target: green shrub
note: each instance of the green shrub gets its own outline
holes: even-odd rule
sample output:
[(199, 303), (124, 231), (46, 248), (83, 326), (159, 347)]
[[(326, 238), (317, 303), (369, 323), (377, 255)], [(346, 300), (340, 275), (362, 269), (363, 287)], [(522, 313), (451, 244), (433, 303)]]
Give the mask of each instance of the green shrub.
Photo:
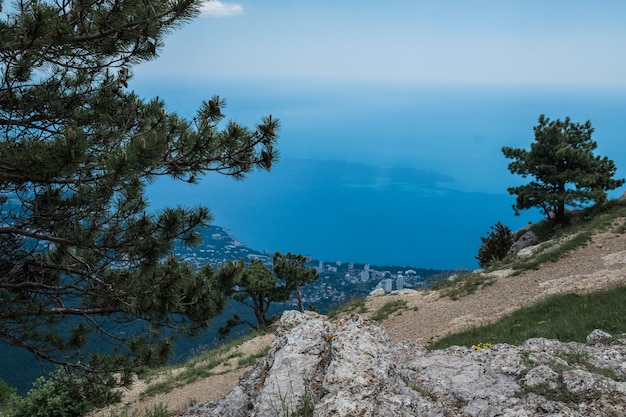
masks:
[(94, 409), (102, 407), (120, 401), (121, 393), (115, 392), (110, 388), (102, 385), (98, 385), (86, 379), (73, 376), (61, 368), (52, 373), (49, 379), (41, 377), (34, 382), (33, 387), (24, 398), (14, 396), (9, 406), (7, 417), (79, 417)]
[(5, 381), (0, 379), (0, 416), (6, 415), (9, 405), (17, 395), (16, 389), (8, 385)]
[(494, 226), (491, 226), (491, 230), (486, 237), (481, 237), (482, 245), (479, 249), (476, 259), (481, 267), (487, 267), (495, 261), (500, 260), (506, 257), (513, 243), (513, 234), (509, 228), (498, 221)]
[(448, 297), (453, 300), (458, 300), (460, 297), (473, 294), (480, 289), (492, 285), (496, 282), (496, 278), (492, 276), (485, 274), (470, 272), (464, 272), (455, 275), (444, 281), (442, 281), (431, 287), (432, 289), (441, 291), (441, 297)]

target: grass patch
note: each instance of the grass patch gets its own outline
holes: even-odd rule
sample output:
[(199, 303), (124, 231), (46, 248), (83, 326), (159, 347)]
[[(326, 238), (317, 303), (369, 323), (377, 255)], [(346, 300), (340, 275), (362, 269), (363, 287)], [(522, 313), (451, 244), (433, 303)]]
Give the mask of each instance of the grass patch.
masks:
[[(150, 370), (148, 375), (144, 375), (143, 379), (148, 382), (148, 386), (145, 391), (141, 393), (140, 398), (145, 398), (154, 396), (163, 393), (171, 392), (174, 389), (213, 375), (215, 374), (213, 370), (217, 366), (227, 363), (234, 358), (240, 357), (236, 369), (242, 368), (254, 363), (258, 357), (264, 356), (267, 352), (267, 349), (255, 354), (249, 355), (244, 357), (240, 352), (230, 351), (236, 347), (247, 341), (263, 334), (262, 332), (254, 332), (211, 350), (199, 353), (183, 364)], [(149, 383), (156, 378), (162, 378), (157, 382)]]
[(610, 200), (604, 204), (569, 213), (566, 224), (557, 224), (547, 220), (542, 221), (532, 226), (532, 231), (537, 237), (540, 243), (558, 239), (570, 238), (559, 244), (552, 247), (548, 247), (535, 255), (521, 258), (513, 256), (505, 258), (504, 262), (497, 266), (515, 269), (514, 275), (518, 275), (527, 270), (539, 268), (542, 263), (555, 262), (565, 254), (577, 248), (584, 246), (590, 242), (594, 234), (609, 230), (615, 233), (622, 234), (626, 232), (626, 224), (623, 220), (626, 215), (626, 200)]
[(540, 265), (549, 262), (556, 262), (564, 255), (574, 249), (584, 246), (592, 240), (592, 233), (589, 231), (582, 231), (573, 236), (562, 243), (558, 244), (554, 247), (546, 249), (534, 256), (519, 258), (513, 261), (509, 267), (515, 270), (514, 275), (518, 275), (527, 270), (534, 269), (538, 269)]
[[(600, 392), (582, 392), (576, 393), (568, 390), (563, 381), (562, 372), (573, 369), (569, 364), (586, 365), (586, 361), (589, 357), (583, 350), (571, 352), (561, 352), (557, 356), (567, 361), (568, 365), (553, 363), (546, 364), (558, 375), (558, 379), (551, 385), (550, 383), (543, 383), (532, 386), (522, 384), (522, 389), (515, 395), (519, 398), (531, 393), (541, 396), (548, 400), (563, 403), (574, 409), (578, 409), (579, 404), (591, 400), (596, 400), (600, 397)], [(523, 352), (524, 359), (527, 369), (520, 377), (521, 380), (530, 369), (534, 368), (537, 364), (529, 358), (530, 351)]]
[(274, 414), (278, 417), (309, 417), (313, 416), (315, 402), (309, 389), (309, 383), (305, 381), (305, 391), (301, 399), (301, 403), (294, 406), (293, 401), (295, 397), (290, 380), (290, 388), (288, 393), (282, 394), (279, 389), (279, 394), (278, 392), (280, 403), (275, 405), (272, 401), (271, 405), (274, 410)]
[[(575, 364), (591, 373), (601, 375), (618, 382), (626, 382), (626, 376), (617, 372), (613, 369), (607, 368), (602, 368), (592, 365), (589, 361), (590, 358), (587, 352), (580, 350), (581, 351), (565, 352), (560, 352), (556, 355), (570, 364)], [(554, 370), (558, 372), (555, 368)]]
[(366, 297), (356, 297), (346, 302), (336, 309), (333, 310), (328, 313), (328, 317), (331, 319), (336, 319), (342, 315), (354, 313), (359, 314), (363, 314), (367, 313), (366, 301)]
[(440, 281), (431, 287), (433, 290), (441, 290), (441, 296), (450, 298), (456, 300), (463, 296), (475, 293), (478, 289), (492, 285), (496, 281), (495, 277), (473, 272), (468, 272), (464, 273), (460, 273), (450, 280), (446, 280)]
[(600, 368), (592, 366), (587, 363), (586, 369), (590, 372), (601, 375), (608, 378), (618, 382), (626, 382), (626, 377), (612, 369), (606, 368)]
[(533, 393), (543, 397), (548, 400), (567, 404), (569, 406), (574, 409), (578, 409), (579, 404), (589, 401), (599, 399), (601, 395), (600, 391), (588, 393), (587, 392), (575, 393), (568, 390), (562, 382), (560, 382), (558, 387), (555, 388), (551, 387), (546, 383), (536, 385), (532, 387), (524, 386), (517, 396), (521, 397), (530, 393)]
[(269, 345), (260, 351), (243, 357), (238, 360), (238, 367), (240, 368), (244, 368), (249, 366), (253, 366), (256, 363), (257, 359), (261, 358), (267, 355), (268, 351), (269, 352), (270, 347)]
[(541, 337), (560, 340), (564, 342), (573, 341), (584, 343), (588, 334), (595, 329), (601, 329), (610, 333), (617, 334), (626, 332), (626, 303), (622, 300), (626, 299), (626, 286), (607, 291), (582, 295), (574, 294), (554, 295), (532, 306), (521, 309), (501, 319), (495, 323), (469, 329), (463, 332), (450, 335), (430, 344), (428, 349), (441, 349), (455, 345), (470, 347), (478, 342), (503, 343), (518, 345), (530, 338)]
[(401, 375), (401, 378), (404, 383), (413, 390), (421, 394), (422, 396), (430, 398), (433, 402), (437, 401), (438, 397), (432, 388), (419, 385), (415, 382), (409, 380), (408, 376)]
[(556, 356), (562, 359), (571, 364), (585, 365), (589, 359), (589, 354), (582, 350), (576, 350), (571, 352), (558, 352)]
[(395, 313), (406, 308), (408, 302), (404, 300), (392, 300), (388, 301), (372, 315), (372, 319), (377, 321), (381, 321), (387, 319), (390, 315)]
[[(571, 234), (573, 234), (583, 231), (593, 231), (597, 232), (611, 229), (615, 220), (621, 218), (626, 217), (626, 200), (616, 199), (608, 201), (601, 205), (591, 207), (570, 213), (569, 212), (567, 224), (558, 224), (545, 220), (538, 223), (531, 228), (541, 242)], [(624, 233), (626, 229), (623, 225), (612, 230), (617, 233)]]

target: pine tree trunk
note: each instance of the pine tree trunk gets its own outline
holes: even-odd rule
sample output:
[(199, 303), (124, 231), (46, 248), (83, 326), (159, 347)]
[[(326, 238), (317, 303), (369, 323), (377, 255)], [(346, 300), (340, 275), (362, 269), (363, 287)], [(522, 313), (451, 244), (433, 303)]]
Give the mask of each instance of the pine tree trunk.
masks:
[(296, 284), (295, 287), (295, 289), (297, 296), (299, 311), (303, 313), (304, 313), (304, 309), (303, 305), (301, 292), (298, 284)]

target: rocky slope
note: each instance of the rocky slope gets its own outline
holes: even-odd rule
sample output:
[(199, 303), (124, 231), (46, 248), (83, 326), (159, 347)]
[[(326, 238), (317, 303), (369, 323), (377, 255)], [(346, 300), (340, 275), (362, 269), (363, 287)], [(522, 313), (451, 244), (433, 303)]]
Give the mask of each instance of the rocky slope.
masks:
[[(586, 245), (566, 253), (556, 262), (546, 262), (537, 269), (528, 270), (519, 275), (512, 275), (513, 271), (508, 269), (490, 272), (491, 284), (470, 295), (464, 296), (456, 300), (441, 296), (440, 292), (430, 291), (408, 292), (394, 296), (407, 302), (407, 310), (386, 320), (382, 323), (393, 342), (406, 341), (413, 342), (423, 346), (432, 340), (436, 340), (449, 333), (492, 322), (520, 308), (529, 306), (551, 295), (559, 293), (584, 293), (608, 289), (626, 285), (626, 235), (623, 231), (625, 219), (616, 220), (607, 230), (593, 236), (593, 240)], [(368, 301), (368, 310), (375, 311), (388, 301), (388, 296), (374, 298)], [(551, 245), (539, 245), (531, 256), (537, 256), (553, 249), (560, 243), (556, 241)]]
[[(424, 350), (427, 343), (450, 332), (493, 321), (505, 314), (555, 293), (596, 291), (626, 285), (626, 234), (622, 218), (594, 237), (589, 244), (568, 253), (556, 262), (549, 262), (515, 277), (507, 270), (491, 272), (492, 284), (457, 300), (452, 300), (435, 291), (409, 291), (367, 299), (367, 313), (330, 321), (321, 315), (289, 313), (283, 318), (277, 334), (248, 342), (250, 351), (258, 351), (272, 342), (270, 353), (252, 368), (222, 373), (138, 403), (134, 403), (131, 392), (124, 401), (139, 409), (162, 402), (172, 410), (184, 410), (189, 402), (197, 402), (196, 406), (183, 413), (187, 416), (239, 416), (338, 415), (515, 416), (626, 416), (625, 379), (626, 365), (624, 340), (600, 338), (587, 344), (565, 343), (535, 338), (520, 346), (497, 345), (478, 350), (457, 347), (435, 352)], [(378, 324), (366, 318), (391, 299), (407, 301), (406, 308)]]
[(474, 349), (459, 347), (430, 352), (412, 343), (392, 343), (383, 328), (375, 322), (358, 315), (334, 321), (310, 312), (304, 314), (290, 310), (284, 314), (268, 355), (257, 363), (232, 391), (220, 400), (197, 405), (189, 409), (184, 416), (327, 416), (501, 416), (516, 417), (542, 415), (565, 416), (623, 416), (626, 412), (626, 373), (626, 339), (614, 339), (608, 334), (598, 331), (591, 334), (587, 344), (561, 342), (543, 339), (530, 339), (520, 346), (496, 345)]
[(520, 346), (501, 344), (474, 349), (459, 347), (429, 352), (423, 346), (449, 332), (492, 321), (513, 310), (558, 292), (588, 292), (626, 284), (626, 235), (622, 233), (623, 221), (617, 221), (609, 230), (595, 236), (590, 244), (566, 254), (559, 262), (547, 264), (517, 276), (510, 276), (510, 271), (493, 271), (493, 284), (458, 300), (450, 300), (435, 292), (406, 292), (368, 300), (368, 311), (374, 311), (392, 297), (407, 301), (407, 310), (378, 324), (364, 316), (354, 315), (333, 321), (313, 313), (286, 312), (283, 317), (268, 355), (256, 364), (224, 398), (195, 405), (184, 416), (288, 416), (296, 415), (335, 416), (626, 416), (626, 340), (595, 330), (586, 344), (561, 342), (543, 339), (530, 339)]

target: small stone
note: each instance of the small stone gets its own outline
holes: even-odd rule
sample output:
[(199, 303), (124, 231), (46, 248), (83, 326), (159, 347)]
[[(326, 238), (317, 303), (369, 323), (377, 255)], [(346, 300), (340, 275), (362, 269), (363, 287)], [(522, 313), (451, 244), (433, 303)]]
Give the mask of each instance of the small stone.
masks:
[(606, 332), (599, 329), (594, 329), (587, 337), (586, 339), (587, 343), (595, 343), (604, 341), (609, 340), (613, 338), (612, 335)]
[(524, 385), (528, 387), (535, 387), (543, 384), (547, 384), (551, 389), (556, 389), (558, 386), (558, 381), (559, 377), (558, 373), (554, 372), (551, 368), (545, 365), (540, 365), (530, 370), (523, 379)]

